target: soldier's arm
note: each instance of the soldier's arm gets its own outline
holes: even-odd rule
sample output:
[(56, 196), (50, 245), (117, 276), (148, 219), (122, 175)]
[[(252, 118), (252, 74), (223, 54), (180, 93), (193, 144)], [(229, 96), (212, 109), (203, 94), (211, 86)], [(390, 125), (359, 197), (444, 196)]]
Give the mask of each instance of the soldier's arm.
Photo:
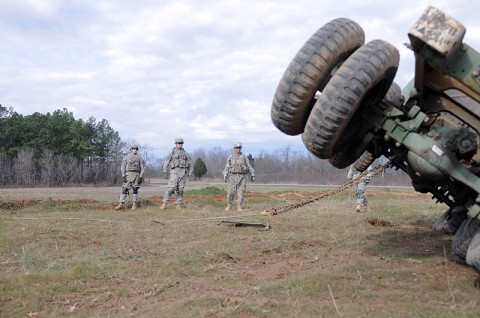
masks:
[(122, 177), (126, 175), (126, 170), (127, 156), (125, 156), (122, 161), (121, 166), (121, 171)]
[(141, 159), (140, 157), (140, 176), (142, 179), (144, 174), (145, 168), (145, 162), (142, 157)]
[(166, 174), (168, 170), (168, 166), (170, 162), (171, 158), (171, 154), (168, 154), (165, 158), (163, 163), (163, 167), (162, 167), (164, 174)]
[(187, 160), (188, 174), (190, 175), (192, 172), (193, 168), (192, 161), (191, 157), (187, 151)]
[(248, 169), (250, 174), (254, 177), (255, 175), (254, 169), (251, 164), (249, 159), (247, 158), (249, 157), (245, 157), (246, 162), (247, 166)]
[(225, 167), (223, 171), (223, 176), (225, 177), (229, 174), (230, 168), (231, 154), (227, 159), (227, 161)]

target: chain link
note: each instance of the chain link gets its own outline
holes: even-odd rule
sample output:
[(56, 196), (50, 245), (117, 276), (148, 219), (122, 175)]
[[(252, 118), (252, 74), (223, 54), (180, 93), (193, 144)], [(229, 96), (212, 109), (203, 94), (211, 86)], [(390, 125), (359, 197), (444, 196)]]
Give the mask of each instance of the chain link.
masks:
[(370, 171), (365, 170), (358, 178), (349, 181), (335, 189), (330, 191), (325, 192), (315, 197), (304, 200), (300, 202), (295, 203), (286, 205), (281, 207), (276, 207), (265, 210), (260, 213), (262, 215), (273, 215), (282, 214), (309, 204), (322, 199), (326, 197), (331, 196), (344, 191), (349, 188), (355, 186), (369, 178), (373, 177), (382, 172), (393, 165), (390, 161), (382, 165), (379, 165)]

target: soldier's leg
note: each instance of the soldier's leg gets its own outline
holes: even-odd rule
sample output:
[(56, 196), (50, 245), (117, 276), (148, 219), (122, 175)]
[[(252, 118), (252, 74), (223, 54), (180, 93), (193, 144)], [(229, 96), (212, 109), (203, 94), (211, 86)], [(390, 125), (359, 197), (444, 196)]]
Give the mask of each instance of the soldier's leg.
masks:
[(139, 198), (138, 188), (134, 188), (133, 191), (133, 202), (138, 202)]
[(171, 196), (175, 190), (176, 189), (168, 187), (166, 191), (163, 196), (163, 202), (160, 208), (162, 210), (164, 210), (166, 207), (166, 205), (169, 201)]
[(247, 177), (243, 176), (242, 177), (237, 185), (237, 201), (238, 205), (237, 210), (241, 211), (243, 207), (244, 195), (244, 193), (246, 189), (246, 178)]
[(357, 200), (356, 212), (362, 212), (362, 210), (366, 207), (367, 207), (368, 202), (366, 196), (365, 197), (365, 192), (366, 184), (364, 183), (359, 183), (356, 188)]
[(234, 197), (235, 191), (235, 181), (233, 177), (234, 176), (230, 176), (229, 181), (227, 188), (227, 203), (230, 204), (232, 203)]
[(139, 188), (134, 186), (132, 191), (133, 193), (133, 199), (132, 208), (130, 209), (135, 210), (138, 206), (138, 202), (139, 196), (138, 192)]
[(368, 201), (365, 195), (366, 184), (362, 182), (357, 185), (357, 203), (361, 205), (363, 207), (367, 206), (368, 202)]
[(186, 178), (187, 174), (182, 175), (184, 176), (179, 176), (178, 179), (177, 184), (176, 203), (177, 205), (181, 206), (183, 199), (184, 188), (186, 184)]
[(168, 203), (172, 194), (175, 192), (175, 188), (168, 188), (165, 193), (163, 197), (163, 201), (164, 203)]
[(246, 178), (244, 177), (242, 177), (239, 181), (237, 185), (237, 203), (240, 205), (244, 204), (243, 203), (244, 197), (244, 193), (246, 189)]
[(122, 185), (121, 193), (119, 199), (119, 204), (114, 208), (117, 210), (118, 210), (124, 207), (126, 198), (127, 196), (128, 190), (127, 183), (123, 184), (125, 185)]
[(119, 198), (119, 203), (125, 203), (126, 197), (128, 192), (128, 188), (123, 188), (122, 186), (122, 190)]
[(164, 195), (163, 199), (163, 203), (165, 204), (169, 202), (171, 196), (175, 191), (177, 187), (177, 178), (176, 174), (172, 171), (170, 174), (170, 178), (167, 187), (168, 187)]
[(181, 206), (183, 202), (183, 196), (184, 190), (183, 188), (179, 188), (177, 192), (176, 200), (176, 204), (179, 206)]

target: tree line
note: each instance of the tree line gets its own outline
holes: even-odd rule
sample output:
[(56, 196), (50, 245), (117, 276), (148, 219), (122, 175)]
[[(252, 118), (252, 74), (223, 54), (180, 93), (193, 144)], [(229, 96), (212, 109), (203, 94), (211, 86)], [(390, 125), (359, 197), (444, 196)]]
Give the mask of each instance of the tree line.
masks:
[[(37, 112), (26, 116), (17, 113), (11, 108), (0, 106), (0, 186), (30, 187), (37, 186), (64, 186), (85, 184), (90, 185), (117, 185), (121, 183), (120, 164), (129, 147), (136, 140), (122, 140), (106, 119), (98, 121), (92, 117), (87, 120), (75, 119), (72, 113), (65, 109), (57, 110), (52, 113), (42, 114)], [(292, 150), (290, 145), (272, 152), (262, 151), (255, 156), (248, 154), (249, 159), (255, 169), (257, 182), (264, 183), (333, 184), (341, 184), (345, 179), (346, 171), (333, 168), (326, 160), (320, 160), (305, 150), (301, 151)], [(223, 180), (222, 173), (227, 158), (233, 150), (214, 147), (209, 149), (201, 148), (190, 151), (195, 166), (194, 179)], [(139, 152), (146, 161), (145, 182), (155, 182), (155, 178), (163, 178), (162, 171), (163, 158), (155, 158), (149, 144), (140, 144)], [(389, 185), (410, 185), (409, 179), (403, 172), (392, 170), (375, 179), (374, 183)]]
[(17, 113), (11, 108), (0, 106), (0, 184), (20, 186), (51, 185), (63, 185), (85, 183), (99, 183), (116, 184), (118, 177), (112, 168), (120, 163), (123, 153), (124, 144), (116, 131), (110, 127), (109, 122), (104, 119), (98, 122), (93, 116), (87, 120), (77, 119), (67, 109), (57, 110), (52, 113), (42, 114), (37, 112), (25, 116)]

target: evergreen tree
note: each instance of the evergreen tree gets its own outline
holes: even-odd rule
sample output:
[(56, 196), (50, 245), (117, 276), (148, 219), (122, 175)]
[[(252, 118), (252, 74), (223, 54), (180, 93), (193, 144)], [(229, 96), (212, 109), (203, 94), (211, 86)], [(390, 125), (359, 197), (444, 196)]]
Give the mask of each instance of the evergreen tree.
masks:
[(205, 163), (200, 157), (196, 159), (196, 160), (193, 167), (193, 174), (195, 178), (195, 179), (199, 179), (204, 176), (207, 172), (207, 168)]

